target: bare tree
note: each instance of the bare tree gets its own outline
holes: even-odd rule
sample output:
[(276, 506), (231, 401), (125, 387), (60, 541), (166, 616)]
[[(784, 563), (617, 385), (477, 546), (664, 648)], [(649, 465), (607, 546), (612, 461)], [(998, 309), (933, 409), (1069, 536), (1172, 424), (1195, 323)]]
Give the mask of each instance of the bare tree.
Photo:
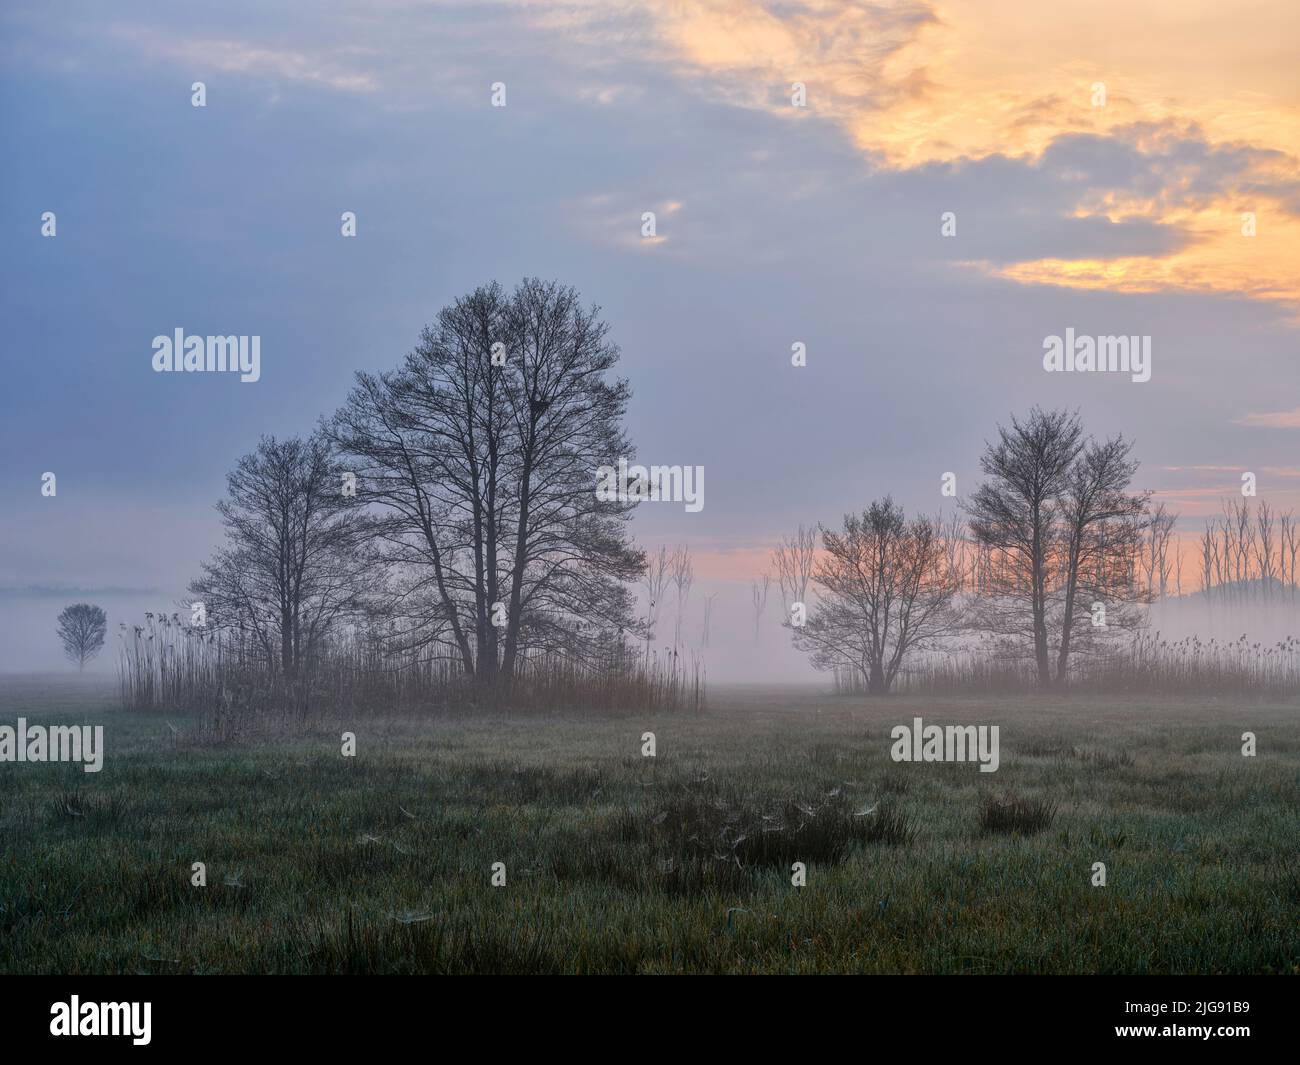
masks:
[(666, 545), (661, 545), (657, 553), (648, 557), (640, 580), (645, 594), (644, 638), (646, 645), (646, 661), (649, 661), (650, 649), (654, 636), (656, 627), (663, 608), (665, 596), (670, 582), (672, 559)]
[(1255, 569), (1262, 597), (1269, 598), (1273, 596), (1277, 579), (1274, 549), (1276, 531), (1276, 517), (1268, 502), (1261, 499), (1256, 512), (1254, 552), (1255, 556)]
[(714, 592), (707, 595), (704, 600), (704, 605), (702, 631), (702, 646), (706, 648), (710, 647), (711, 623), (711, 618), (713, 603), (719, 593)]
[(1214, 588), (1216, 567), (1217, 541), (1213, 524), (1207, 522), (1205, 529), (1200, 539), (1200, 563), (1202, 592), (1209, 603)]
[(217, 630), (241, 629), (250, 634), (268, 662), (292, 676), (313, 656), (338, 622), (361, 611), (366, 592), (377, 584), (375, 571), (364, 562), (361, 550), (367, 530), (354, 497), (345, 490), (345, 471), (332, 459), (327, 442), (318, 435), (308, 439), (263, 437), (255, 451), (242, 457), (227, 478), (227, 498), (217, 503), (227, 541), (202, 568), (202, 576), (190, 584), (190, 594), (204, 605), (205, 624)]
[(1142, 544), (1141, 561), (1148, 596), (1153, 599), (1166, 597), (1168, 592), (1173, 563), (1169, 556), (1169, 549), (1174, 527), (1178, 516), (1168, 511), (1164, 504), (1160, 502), (1151, 512), (1146, 525), (1146, 535)]
[[(1136, 554), (1148, 497), (1127, 492), (1137, 465), (1130, 457), (1131, 445), (1120, 437), (1100, 443), (1086, 440), (1077, 413), (1034, 409), (1024, 423), (1013, 418), (1010, 429), (999, 426), (999, 440), (987, 446), (980, 465), (988, 480), (977, 489), (968, 505), (972, 535), (992, 552), (998, 564), (977, 606), (977, 625), (1013, 646), (1026, 646), (1035, 663), (1039, 685), (1066, 684), (1070, 654), (1097, 643), (1104, 631), (1088, 622), (1094, 602), (1103, 604), (1110, 632), (1137, 622), (1123, 607), (1142, 598), (1135, 586)], [(1052, 649), (1056, 651), (1053, 675)]]
[(608, 378), (620, 355), (597, 308), (583, 309), (573, 288), (527, 278), (508, 297), (496, 283), (481, 288), (443, 309), (397, 372), (358, 375), (355, 390), (327, 428), (339, 449), (357, 462), (365, 500), (377, 509), (386, 557), (410, 575), (408, 592), (427, 594), (437, 615), (429, 618), (430, 639), (448, 639), (466, 676), (485, 682), (513, 679), (520, 657), (532, 649), (594, 656), (613, 633), (637, 629), (628, 584), (640, 578), (645, 558), (631, 545), (626, 524), (636, 503), (596, 496), (595, 469), (633, 453), (621, 425), (631, 391), (625, 380)]
[[(1258, 585), (1254, 580), (1258, 558), (1257, 529), (1247, 501), (1226, 500), (1222, 506), (1222, 516), (1216, 521), (1207, 523), (1207, 532), (1212, 542), (1211, 581), (1206, 590), (1208, 595), (1211, 587), (1215, 596), (1221, 600), (1231, 602), (1243, 601), (1258, 594)], [(1271, 518), (1269, 532), (1271, 537)]]
[(951, 569), (938, 518), (917, 517), (907, 522), (901, 507), (888, 498), (871, 504), (861, 516), (846, 515), (841, 532), (822, 531), (823, 549), (814, 569), (813, 580), (819, 596), (804, 626), (792, 629), (795, 646), (808, 653), (815, 667), (827, 670), (849, 670), (858, 675), (872, 695), (889, 693), (907, 656), (957, 632), (962, 621), (957, 601), (963, 575)]
[[(1136, 586), (1136, 562), (1140, 552), (1150, 495), (1128, 491), (1138, 464), (1131, 457), (1132, 444), (1119, 437), (1103, 442), (1090, 441), (1071, 467), (1061, 507), (1063, 569), (1057, 581), (1060, 605), (1057, 626), (1059, 632), (1055, 682), (1061, 687), (1067, 683), (1070, 652), (1091, 649), (1103, 632), (1112, 634), (1119, 628), (1133, 628), (1140, 617), (1123, 609), (1129, 603), (1149, 601)], [(1106, 610), (1106, 625), (1093, 624), (1093, 610), (1098, 603)]]
[(785, 622), (789, 622), (794, 603), (807, 604), (807, 594), (815, 563), (816, 549), (816, 528), (800, 525), (794, 534), (785, 536), (772, 554), (772, 564), (776, 571), (785, 611)]
[(1281, 516), (1279, 526), (1281, 577), (1293, 600), (1296, 596), (1298, 587), (1297, 563), (1300, 546), (1296, 518), (1292, 511)]
[(669, 563), (671, 580), (674, 586), (676, 595), (676, 621), (674, 635), (674, 649), (681, 645), (683, 617), (694, 579), (693, 566), (688, 547), (680, 544), (672, 554)]
[(938, 536), (945, 552), (947, 570), (961, 581), (961, 590), (974, 590), (977, 571), (983, 552), (969, 539), (967, 522), (959, 511), (946, 516), (940, 514), (934, 519)]
[(1066, 489), (1070, 468), (1083, 447), (1081, 424), (1076, 416), (1062, 411), (1044, 412), (1036, 407), (1024, 424), (1013, 418), (1010, 429), (998, 426), (999, 442), (987, 446), (980, 465), (989, 480), (978, 488), (968, 505), (972, 535), (1006, 564), (992, 588), (1003, 605), (980, 611), (982, 626), (1005, 639), (1029, 638), (1041, 685), (1050, 684), (1050, 653), (1047, 623), (1049, 562), (1060, 509), (1060, 499)]
[(764, 572), (760, 577), (751, 580), (751, 601), (754, 614), (754, 639), (757, 644), (759, 637), (761, 620), (765, 610), (771, 582), (771, 572)]
[(1230, 533), (1226, 525), (1222, 523), (1213, 524), (1212, 556), (1211, 560), (1216, 597), (1225, 599), (1230, 592), (1230, 577), (1228, 560), (1230, 556), (1228, 544)]
[(104, 645), (108, 618), (103, 608), (90, 604), (80, 603), (66, 607), (59, 615), (57, 621), (57, 632), (67, 657), (78, 665), (79, 671), (83, 670), (86, 663), (97, 655)]

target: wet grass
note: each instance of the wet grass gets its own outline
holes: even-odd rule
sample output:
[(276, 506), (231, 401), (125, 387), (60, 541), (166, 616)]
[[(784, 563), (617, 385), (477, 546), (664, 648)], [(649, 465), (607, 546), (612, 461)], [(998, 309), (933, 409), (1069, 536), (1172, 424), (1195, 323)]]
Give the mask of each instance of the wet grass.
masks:
[[(834, 699), (767, 689), (724, 693), (708, 717), (649, 719), (348, 720), (247, 745), (201, 746), (171, 733), (184, 720), (63, 702), (54, 687), (40, 698), (0, 699), (0, 719), (104, 724), (107, 758), (98, 775), (67, 765), (0, 764), (0, 971), (168, 973), (763, 972), (1300, 972), (1300, 714), (1296, 707), (1077, 700)], [(971, 765), (892, 763), (888, 729), (917, 715), (937, 723), (1001, 725), (1002, 762), (996, 775)], [(357, 757), (340, 756), (340, 732), (356, 733)], [(658, 757), (641, 757), (642, 732), (656, 732)], [(1257, 733), (1258, 757), (1241, 757), (1244, 730)], [(1091, 887), (1093, 863), (1107, 864), (1107, 887)], [(805, 866), (806, 887), (791, 886), (794, 863)], [(193, 886), (194, 862), (205, 864), (206, 887)], [(505, 886), (492, 887), (493, 863), (504, 863)]]

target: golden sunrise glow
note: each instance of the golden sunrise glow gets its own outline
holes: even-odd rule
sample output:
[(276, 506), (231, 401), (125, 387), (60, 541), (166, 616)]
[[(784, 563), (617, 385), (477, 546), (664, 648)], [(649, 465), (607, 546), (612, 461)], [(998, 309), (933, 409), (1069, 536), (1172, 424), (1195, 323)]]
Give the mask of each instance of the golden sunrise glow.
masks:
[[(1178, 230), (1178, 247), (1158, 253), (1102, 259), (1051, 258), (983, 268), (1017, 282), (1136, 292), (1181, 289), (1300, 303), (1300, 220), (1295, 215), (1300, 174), (1300, 89), (1293, 58), (1300, 11), (1283, 2), (1228, 4), (1206, 0), (1159, 0), (1136, 8), (1123, 0), (1074, 3), (888, 0), (870, 5), (824, 0), (770, 6), (755, 0), (674, 0), (651, 5), (661, 42), (684, 76), (701, 80), (715, 96), (792, 120), (823, 119), (838, 125), (876, 166), (899, 170), (1003, 155), (1035, 161), (1064, 135), (1087, 134), (1122, 141), (1153, 160), (1162, 187), (1144, 198), (1085, 190), (1074, 217), (1155, 223)], [(790, 105), (791, 83), (807, 86), (807, 109)], [(1256, 237), (1243, 236), (1241, 214), (1256, 213)]]

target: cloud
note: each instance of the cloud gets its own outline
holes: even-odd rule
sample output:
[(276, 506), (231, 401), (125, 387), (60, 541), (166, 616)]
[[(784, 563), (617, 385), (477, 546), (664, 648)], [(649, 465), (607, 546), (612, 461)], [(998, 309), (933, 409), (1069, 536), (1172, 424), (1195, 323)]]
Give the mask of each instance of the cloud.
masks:
[(897, 167), (998, 154), (1037, 158), (1058, 138), (1069, 133), (1101, 133), (1136, 122), (1201, 119), (1213, 126), (1212, 141), (1244, 139), (1294, 152), (1300, 144), (1294, 125), (1292, 56), (1268, 43), (1266, 33), (1292, 34), (1295, 27), (1286, 3), (1260, 5), (1248, 20), (1231, 10), (1205, 10), (1192, 20), (1178, 6), (1137, 8), (1122, 0), (1043, 6), (1028, 0), (1002, 4), (992, 19), (983, 0), (887, 0), (869, 5), (842, 0), (793, 0), (779, 5), (761, 0), (662, 0), (648, 4), (653, 34), (671, 53), (680, 75), (696, 79), (706, 91), (791, 116), (788, 85), (796, 79), (808, 84), (809, 112), (845, 127), (860, 146)]
[(375, 77), (363, 71), (352, 69), (325, 53), (280, 49), (236, 39), (194, 36), (137, 25), (112, 27), (111, 34), (137, 51), (203, 72), (213, 70), (315, 84), (342, 91), (368, 93), (376, 91), (379, 85)]
[[(982, 0), (645, 0), (513, 0), (479, 5), (388, 2), (366, 6), (329, 4), (308, 24), (269, 3), (234, 36), (215, 23), (207, 32), (114, 15), (105, 35), (140, 54), (181, 65), (371, 96), (386, 110), (426, 109), (434, 101), (485, 102), (488, 83), (501, 76), (511, 83), (511, 107), (552, 112), (566, 101), (652, 123), (666, 106), (660, 85), (671, 81), (703, 104), (749, 110), (781, 125), (841, 138), (855, 149), (864, 171), (916, 177), (937, 167), (951, 167), (958, 195), (990, 164), (1020, 193), (1020, 202), (987, 203), (986, 242), (974, 247), (967, 213), (952, 257), (972, 269), (1013, 284), (1138, 293), (1175, 292), (1226, 294), (1300, 306), (1300, 111), (1294, 103), (1292, 57), (1274, 44), (1296, 28), (1287, 3), (1263, 3), (1245, 19), (1235, 10), (1206, 9), (1190, 20), (1179, 5), (1135, 8), (1124, 0), (1052, 5), (1010, 0), (991, 19)], [(823, 193), (825, 182), (811, 174), (786, 184), (787, 195)], [(807, 107), (792, 106), (792, 83), (807, 85)], [(934, 204), (934, 213), (955, 208), (951, 198)]]
[(146, 596), (161, 594), (158, 588), (150, 587), (86, 586), (57, 586), (32, 584), (25, 586), (0, 586), (0, 599), (66, 598), (83, 597)]
[[(1300, 182), (1300, 123), (1290, 87), (1290, 61), (1260, 35), (1295, 32), (1284, 4), (1265, 5), (1246, 20), (1227, 10), (1188, 20), (1172, 9), (1151, 10), (1109, 0), (1043, 11), (1039, 4), (1002, 4), (995, 20), (977, 0), (896, 0), (868, 5), (831, 0), (774, 4), (753, 0), (667, 0), (649, 6), (655, 38), (669, 53), (668, 66), (704, 94), (787, 121), (820, 120), (840, 129), (875, 168), (909, 172), (933, 163), (961, 163), (1001, 157), (1030, 167), (1041, 184), (1066, 194), (1056, 219), (1101, 222), (1164, 239), (1141, 251), (1088, 247), (1097, 230), (1075, 229), (1085, 240), (1051, 254), (1015, 257), (1011, 262), (971, 255), (972, 266), (1016, 283), (1135, 292), (1181, 291), (1227, 293), (1300, 305)], [(808, 108), (793, 107), (789, 89), (795, 80), (807, 85)], [(1246, 236), (1244, 215), (1253, 213), (1256, 235)]]
[(1253, 427), (1276, 428), (1300, 428), (1300, 406), (1286, 411), (1258, 413), (1250, 413), (1240, 418), (1234, 420), (1233, 424)]

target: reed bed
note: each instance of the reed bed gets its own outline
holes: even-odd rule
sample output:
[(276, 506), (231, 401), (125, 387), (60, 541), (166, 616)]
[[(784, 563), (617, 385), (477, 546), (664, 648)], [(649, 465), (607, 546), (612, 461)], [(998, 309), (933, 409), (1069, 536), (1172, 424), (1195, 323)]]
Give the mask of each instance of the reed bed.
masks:
[[(1101, 694), (1195, 694), (1300, 699), (1300, 637), (1290, 635), (1272, 643), (1251, 640), (1244, 634), (1233, 642), (1192, 636), (1168, 641), (1159, 632), (1141, 634), (1110, 651), (1079, 657), (1070, 665), (1069, 688)], [(921, 659), (898, 678), (898, 691), (918, 694), (989, 695), (1024, 693), (1037, 687), (1034, 666), (1030, 661), (978, 651), (966, 651)], [(835, 691), (846, 694), (863, 694), (860, 679), (844, 673), (835, 677)]]
[(648, 656), (624, 646), (609, 649), (599, 658), (582, 660), (556, 652), (525, 652), (511, 686), (467, 679), (448, 647), (433, 646), (410, 652), (372, 634), (355, 632), (331, 642), (297, 677), (288, 676), (249, 641), (232, 632), (206, 632), (185, 625), (177, 614), (149, 613), (143, 625), (120, 627), (119, 679), (123, 707), (135, 710), (163, 710), (198, 717), (219, 735), (233, 735), (261, 720), (307, 721), (338, 712), (469, 714), (483, 712), (514, 714), (570, 712), (627, 716), (644, 713), (702, 713), (706, 704), (704, 671), (697, 658), (689, 661), (672, 651)]

